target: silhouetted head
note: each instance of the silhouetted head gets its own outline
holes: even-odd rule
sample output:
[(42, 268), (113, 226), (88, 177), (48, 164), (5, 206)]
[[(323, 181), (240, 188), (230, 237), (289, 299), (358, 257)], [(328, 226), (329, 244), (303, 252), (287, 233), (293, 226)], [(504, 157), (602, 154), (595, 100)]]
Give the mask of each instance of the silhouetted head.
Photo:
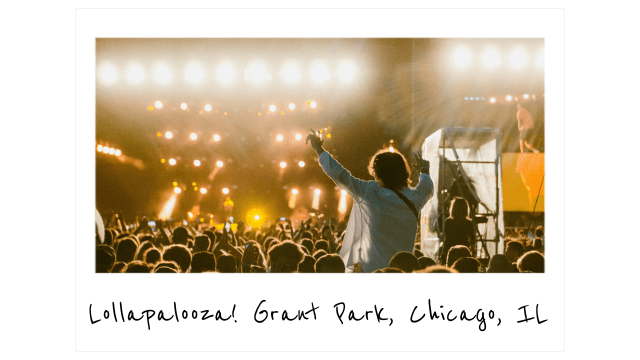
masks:
[(477, 259), (469, 257), (464, 257), (459, 259), (453, 264), (452, 268), (456, 270), (460, 273), (480, 273), (481, 264)]
[(237, 272), (237, 268), (235, 258), (231, 255), (226, 254), (219, 256), (216, 261), (216, 271), (222, 273), (235, 273)]
[(514, 269), (512, 264), (509, 260), (506, 255), (496, 254), (491, 258), (487, 272), (490, 273), (513, 273)]
[(535, 273), (544, 273), (544, 255), (537, 251), (529, 251), (522, 256), (517, 262), (517, 266), (520, 272), (529, 271)]
[(201, 251), (202, 252), (197, 252), (193, 254), (191, 263), (191, 267), (190, 272), (193, 273), (201, 273), (207, 271), (216, 271), (216, 260), (213, 254), (209, 252)]
[(298, 273), (315, 273), (315, 271), (316, 259), (311, 256), (307, 255), (305, 255), (303, 259), (303, 261), (298, 264)]
[(111, 246), (102, 244), (101, 245), (97, 245), (96, 250), (96, 270), (98, 267), (102, 267), (101, 272), (105, 269), (109, 271), (112, 269), (116, 259), (115, 251)]
[(505, 254), (511, 263), (516, 262), (524, 253), (524, 246), (518, 241), (511, 241), (507, 243), (505, 251)]
[(419, 268), (422, 269), (426, 269), (426, 268), (431, 266), (436, 265), (436, 263), (433, 259), (429, 257), (424, 256), (418, 258)]
[(157, 270), (161, 270), (159, 269), (164, 268), (174, 270), (170, 272), (180, 273), (180, 268), (178, 264), (176, 262), (172, 261), (166, 261), (164, 260), (159, 262), (155, 265), (153, 272), (161, 272)]
[(187, 245), (188, 241), (188, 237), (189, 237), (187, 229), (185, 227), (179, 226), (173, 230), (172, 243), (175, 244)]
[(469, 214), (469, 206), (466, 200), (462, 198), (457, 197), (452, 200), (450, 211), (450, 217), (456, 220), (460, 220), (468, 218)]
[(391, 259), (389, 263), (389, 267), (401, 269), (404, 273), (411, 273), (414, 271), (419, 269), (419, 264), (418, 260), (414, 254), (409, 252), (403, 252), (399, 252), (394, 255)]
[(194, 254), (197, 252), (208, 251), (210, 247), (211, 243), (209, 237), (206, 235), (199, 235), (195, 237), (193, 248), (193, 252)]
[(344, 273), (346, 269), (343, 259), (337, 254), (328, 254), (321, 257), (316, 261), (315, 266), (315, 273)]
[(147, 264), (141, 261), (137, 260), (127, 264), (123, 272), (128, 273), (149, 273), (151, 272)]
[(116, 261), (126, 263), (130, 262), (134, 260), (138, 245), (136, 241), (130, 238), (124, 238), (117, 242), (116, 257)]
[(409, 176), (410, 172), (408, 164), (403, 155), (397, 152), (384, 149), (377, 152), (371, 159), (368, 168), (370, 174), (380, 183), (382, 187), (399, 190), (409, 186)]
[(126, 267), (126, 263), (122, 262), (116, 262), (111, 270), (111, 273), (119, 273), (123, 272), (122, 270)]
[(165, 248), (163, 256), (163, 260), (168, 261), (173, 261), (177, 263), (180, 268), (180, 272), (185, 273), (188, 269), (191, 263), (191, 253), (188, 248), (184, 245), (171, 245)]
[(325, 240), (319, 240), (315, 242), (314, 249), (315, 251), (320, 250), (324, 250), (328, 252), (329, 252), (329, 245), (327, 241)]
[(143, 257), (143, 261), (150, 265), (154, 265), (158, 262), (162, 260), (162, 255), (160, 251), (156, 248), (150, 248), (144, 253)]
[(296, 244), (288, 240), (277, 245), (270, 250), (268, 254), (271, 266), (271, 272), (276, 273), (292, 273), (297, 271), (298, 265), (304, 259), (304, 254), (299, 245)]
[(457, 245), (452, 247), (451, 247), (448, 252), (446, 263), (447, 267), (452, 267), (455, 262), (456, 261), (461, 258), (466, 257), (472, 257), (471, 251), (470, 251), (468, 247), (461, 245)]
[(416, 273), (458, 273), (458, 271), (454, 269), (440, 265), (432, 265), (434, 266), (430, 266), (423, 270), (416, 271)]
[(388, 267), (387, 268), (379, 269), (374, 271), (373, 273), (403, 273), (403, 271), (401, 269)]
[(155, 246), (149, 241), (144, 241), (139, 246), (135, 255), (135, 260), (143, 260), (143, 256), (146, 251)]
[(321, 257), (328, 254), (325, 250), (318, 250), (312, 255), (316, 260), (316, 261)]

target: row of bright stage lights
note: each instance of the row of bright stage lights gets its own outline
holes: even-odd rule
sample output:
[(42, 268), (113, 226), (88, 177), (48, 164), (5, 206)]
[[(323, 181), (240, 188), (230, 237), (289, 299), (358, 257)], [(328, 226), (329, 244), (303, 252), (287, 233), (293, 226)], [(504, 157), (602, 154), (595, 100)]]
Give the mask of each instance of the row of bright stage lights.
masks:
[[(325, 83), (333, 78), (339, 79), (341, 83), (351, 83), (357, 76), (357, 67), (354, 61), (346, 59), (341, 61), (333, 73), (327, 64), (321, 61), (315, 61), (310, 65), (308, 75), (314, 82), (320, 84)], [(252, 61), (244, 68), (244, 80), (253, 84), (259, 84), (271, 81), (273, 77), (264, 63), (257, 61)], [(159, 61), (151, 66), (150, 70), (153, 81), (156, 85), (167, 85), (174, 81), (174, 72), (168, 64)], [(183, 70), (183, 77), (185, 81), (193, 85), (202, 84), (207, 77), (207, 70), (197, 61), (190, 61)], [(97, 72), (101, 85), (112, 85), (122, 78), (117, 67), (109, 61), (102, 61), (98, 66)], [(218, 83), (225, 85), (231, 84), (237, 78), (235, 66), (229, 61), (220, 62), (212, 71)], [(278, 70), (278, 74), (286, 83), (295, 84), (302, 78), (303, 72), (298, 63), (294, 61), (288, 61)], [(147, 77), (145, 69), (137, 62), (130, 62), (123, 71), (126, 82), (132, 85), (141, 84)]]
[[(173, 166), (177, 165), (177, 161), (175, 158), (171, 158), (167, 161), (169, 165)], [(199, 159), (195, 159), (193, 163), (195, 167), (198, 167), (202, 165), (202, 163)], [(287, 162), (283, 161), (279, 162), (279, 167), (283, 169), (287, 167)], [(216, 162), (216, 167), (220, 168), (224, 166), (224, 162), (220, 160)], [(298, 161), (298, 166), (302, 168), (307, 164), (303, 161)], [(160, 163), (167, 163), (166, 159), (162, 158)]]
[[(515, 98), (511, 95), (507, 95), (503, 97), (491, 97), (488, 99), (489, 103), (494, 104), (498, 102), (504, 103), (508, 103), (512, 101), (512, 100), (519, 101), (519, 97), (515, 97)], [(464, 97), (465, 102), (466, 101), (485, 101), (485, 97)], [(529, 95), (531, 94), (523, 94), (521, 99), (528, 100), (530, 99), (535, 100), (536, 98), (535, 94)]]
[[(275, 113), (278, 107), (274, 104), (269, 105), (269, 113)], [(156, 109), (160, 109), (163, 107), (163, 103), (158, 99), (154, 104)], [(310, 101), (306, 103), (312, 109), (316, 109), (317, 105), (316, 101)], [(287, 108), (291, 111), (295, 111), (296, 107), (295, 103), (289, 103)], [(208, 112), (212, 111), (213, 107), (209, 104), (204, 104), (204, 110)], [(183, 102), (180, 106), (181, 109), (189, 111), (190, 110), (187, 104)], [(154, 106), (149, 106), (148, 109), (150, 110), (154, 110)], [(284, 110), (280, 112), (284, 115)], [(259, 117), (263, 113), (258, 113)], [(224, 115), (227, 115), (227, 112), (224, 112)], [(202, 111), (199, 112), (202, 113)]]
[[(475, 57), (472, 48), (466, 45), (460, 45), (453, 51), (453, 62), (460, 68), (468, 68), (474, 60), (480, 60), (487, 68), (492, 69), (502, 66), (504, 57), (501, 53), (499, 48), (494, 46), (488, 46), (482, 53), (479, 58)], [(508, 54), (506, 58), (513, 69), (521, 70), (531, 63), (529, 54), (527, 50), (524, 46), (515, 46)], [(544, 49), (541, 49), (538, 53), (535, 60), (535, 65), (540, 68), (544, 68)]]
[[(179, 194), (186, 190), (187, 186), (185, 185), (179, 187), (177, 182), (173, 183), (175, 194)], [(204, 187), (197, 187), (197, 183), (193, 182), (192, 185), (194, 187), (194, 191), (198, 191), (205, 195), (209, 191)], [(220, 191), (225, 195), (231, 194), (229, 189), (230, 188), (225, 187)], [(313, 190), (313, 194), (318, 196), (323, 192), (317, 188)], [(298, 189), (295, 188), (291, 190), (291, 195), (298, 195), (299, 193)], [(346, 191), (341, 189), (341, 195), (346, 195)]]
[[(171, 131), (166, 131), (164, 137), (168, 139), (172, 139), (175, 134)], [(198, 135), (194, 132), (189, 134), (189, 140), (195, 141), (198, 139)], [(302, 140), (303, 136), (301, 133), (296, 133), (294, 137), (295, 140), (298, 141)], [(217, 142), (221, 140), (220, 134), (213, 134), (213, 140)], [(279, 142), (284, 141), (284, 135), (278, 134), (275, 139)], [(162, 137), (163, 135), (161, 132), (157, 132), (157, 137)], [(324, 136), (327, 138), (331, 138), (331, 134), (328, 133)], [(322, 133), (321, 136), (322, 138)]]
[(121, 150), (110, 147), (109, 146), (97, 145), (97, 152), (115, 156), (118, 157), (122, 155)]

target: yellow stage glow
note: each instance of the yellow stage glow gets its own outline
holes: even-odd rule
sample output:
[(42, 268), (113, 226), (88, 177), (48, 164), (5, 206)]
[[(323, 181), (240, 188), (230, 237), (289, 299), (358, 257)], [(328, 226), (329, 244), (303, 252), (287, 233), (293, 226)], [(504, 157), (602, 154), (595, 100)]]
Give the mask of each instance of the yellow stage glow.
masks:
[(97, 147), (97, 151), (100, 152), (102, 152), (103, 146), (102, 145), (98, 145)]
[(299, 161), (299, 167), (304, 167), (305, 166), (305, 162), (303, 161)]
[(283, 135), (279, 134), (277, 136), (277, 141), (283, 141)]
[(207, 189), (205, 188), (200, 188), (200, 192), (203, 194), (206, 194), (207, 193)]
[(295, 104), (294, 103), (290, 103), (289, 105), (289, 109), (292, 110), (296, 109), (295, 108)]
[(197, 185), (196, 182), (192, 182), (192, 186), (196, 186)]
[(255, 215), (254, 218), (254, 220), (258, 221), (259, 219), (260, 221), (260, 216), (259, 215)]
[(159, 131), (157, 134), (158, 137), (161, 137), (162, 135), (161, 131), (160, 133)]
[(213, 139), (214, 141), (218, 141), (220, 140), (220, 136), (218, 134), (214, 134)]
[(349, 83), (355, 78), (356, 74), (356, 66), (354, 62), (350, 60), (343, 60), (338, 67), (337, 72), (338, 78), (344, 83)]
[(347, 193), (345, 190), (341, 190), (341, 196), (340, 196), (338, 212), (342, 215), (346, 213), (347, 209)]
[(190, 135), (190, 139), (192, 140), (196, 140), (197, 138), (197, 134), (195, 133), (191, 133)]
[(201, 164), (200, 160), (194, 160), (194, 165), (197, 167), (201, 165)]
[(275, 112), (276, 108), (276, 107), (275, 105), (271, 105), (270, 104), (269, 109), (271, 112)]
[(233, 66), (229, 60), (223, 60), (218, 66), (216, 72), (216, 76), (219, 82), (223, 84), (228, 84), (232, 82), (235, 76), (235, 71)]
[(181, 109), (185, 110), (187, 109), (187, 105), (186, 103), (182, 103), (181, 105)]
[(154, 66), (152, 70), (153, 77), (156, 84), (166, 84), (170, 82), (172, 77), (170, 68), (166, 64), (162, 62), (157, 62)]
[(161, 163), (165, 163), (165, 159), (163, 157), (161, 160)]
[(217, 167), (223, 167), (223, 162), (221, 161), (217, 161), (216, 163)]
[(317, 196), (318, 195), (321, 193), (321, 190), (317, 189), (316, 188), (314, 192)]
[(459, 45), (456, 49), (453, 56), (454, 58), (454, 62), (458, 67), (462, 68), (466, 68), (471, 63), (472, 57), (472, 51), (468, 46), (464, 45)]
[(284, 162), (280, 162), (280, 167), (282, 168), (286, 168), (287, 165), (286, 162), (282, 161)]
[(206, 104), (204, 108), (205, 108), (206, 111), (211, 111), (212, 109), (211, 105), (210, 104)]
[(331, 138), (331, 134), (327, 134), (326, 136), (327, 138)]
[(297, 195), (298, 194), (298, 190), (296, 189), (292, 189), (292, 194)]
[(193, 213), (192, 212), (188, 212), (188, 214), (189, 218), (193, 218)]
[(170, 218), (177, 199), (177, 194), (181, 193), (179, 188), (175, 188), (179, 190), (174, 189), (175, 193), (171, 196), (169, 200), (165, 205), (160, 213), (159, 212), (158, 218), (165, 221), (169, 219)]
[(177, 182), (173, 182), (173, 185), (174, 187), (177, 186)]
[(148, 109), (151, 111), (152, 109), (153, 111), (153, 107), (151, 105)]
[(259, 116), (263, 115), (259, 112), (258, 115)]
[(104, 146), (102, 151), (104, 152), (102, 153), (108, 154), (109, 152), (109, 147), (105, 146)]
[(224, 195), (229, 194), (229, 189), (227, 188), (223, 188), (222, 191)]
[(227, 112), (224, 112), (224, 115), (227, 115)]
[(159, 101), (159, 100), (155, 102), (155, 107), (159, 109), (160, 107), (161, 109), (163, 105), (161, 101)]
[(175, 193), (177, 194), (181, 193), (181, 188), (177, 187), (175, 187), (174, 190)]
[(115, 156), (120, 156), (121, 154), (121, 150), (117, 149), (115, 151)]
[(175, 159), (171, 158), (170, 160), (169, 158), (169, 164), (173, 166), (173, 165), (177, 165), (175, 164), (177, 163)]
[(311, 207), (315, 210), (319, 210), (319, 203), (320, 191), (319, 189), (315, 189)]
[(173, 136), (172, 132), (168, 131), (165, 133), (165, 137), (168, 139), (171, 139)]
[(310, 103), (310, 107), (313, 109), (314, 108), (316, 108), (317, 104), (315, 101), (311, 101)]
[(194, 191), (198, 191), (198, 187), (194, 187)]

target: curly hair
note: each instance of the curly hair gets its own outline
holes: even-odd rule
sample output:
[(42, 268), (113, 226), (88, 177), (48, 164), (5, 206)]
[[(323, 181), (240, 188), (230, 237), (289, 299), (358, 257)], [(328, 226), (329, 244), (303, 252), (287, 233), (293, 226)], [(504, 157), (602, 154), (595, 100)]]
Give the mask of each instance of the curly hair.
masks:
[(378, 151), (371, 159), (368, 168), (370, 174), (380, 181), (381, 185), (386, 188), (396, 189), (400, 190), (408, 186), (410, 170), (406, 160), (402, 154), (385, 149)]

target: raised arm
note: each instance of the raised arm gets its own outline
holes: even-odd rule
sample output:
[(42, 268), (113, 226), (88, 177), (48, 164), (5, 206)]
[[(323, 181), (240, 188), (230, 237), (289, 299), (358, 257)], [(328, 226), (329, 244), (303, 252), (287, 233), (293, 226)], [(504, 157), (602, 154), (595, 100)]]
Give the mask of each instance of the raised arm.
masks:
[(416, 161), (415, 169), (419, 169), (420, 173), (419, 179), (419, 183), (416, 185), (415, 189), (418, 193), (421, 200), (420, 207), (421, 209), (433, 195), (434, 191), (434, 186), (429, 174), (430, 170), (430, 165), (429, 161), (423, 159), (421, 151), (415, 154)]

